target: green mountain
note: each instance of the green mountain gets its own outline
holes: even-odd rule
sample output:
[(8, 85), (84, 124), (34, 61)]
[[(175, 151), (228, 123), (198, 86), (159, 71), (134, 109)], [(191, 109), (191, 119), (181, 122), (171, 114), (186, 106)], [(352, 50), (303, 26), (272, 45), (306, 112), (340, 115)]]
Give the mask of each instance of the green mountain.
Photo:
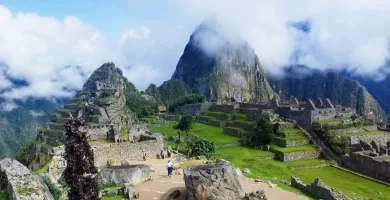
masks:
[(105, 63), (95, 71), (88, 79), (84, 85), (82, 91), (80, 92), (61, 109), (51, 114), (51, 118), (46, 127), (40, 129), (34, 142), (26, 144), (18, 153), (18, 160), (33, 170), (38, 169), (44, 165), (50, 158), (50, 153), (53, 147), (64, 144), (66, 138), (64, 125), (68, 119), (70, 114), (75, 117), (80, 116), (86, 121), (87, 125), (104, 124), (113, 124), (121, 127), (120, 134), (125, 134), (138, 119), (132, 111), (128, 108), (128, 104), (133, 102), (127, 99), (135, 94), (140, 95), (133, 85), (123, 76), (123, 72), (118, 68), (116, 68), (114, 63)]
[(242, 101), (254, 99), (270, 100), (276, 96), (272, 90), (267, 81), (258, 58), (251, 47), (245, 41), (240, 41), (232, 40), (221, 32), (225, 32), (224, 27), (214, 21), (206, 21), (198, 26), (192, 34), (188, 43), (186, 46), (173, 74), (172, 79), (179, 79), (184, 81), (194, 92), (211, 98), (217, 100), (222, 100), (226, 97), (233, 97), (237, 100)]
[(358, 81), (350, 79), (338, 73), (332, 72), (325, 72), (318, 70), (310, 69), (304, 66), (291, 66), (286, 68), (282, 77), (277, 77), (267, 74), (268, 80), (274, 91), (279, 93), (279, 96), (288, 98), (291, 95), (299, 99), (309, 99), (328, 98), (335, 104), (339, 104), (348, 107), (354, 108), (361, 114), (374, 119), (379, 119), (384, 117), (384, 112), (371, 94)]

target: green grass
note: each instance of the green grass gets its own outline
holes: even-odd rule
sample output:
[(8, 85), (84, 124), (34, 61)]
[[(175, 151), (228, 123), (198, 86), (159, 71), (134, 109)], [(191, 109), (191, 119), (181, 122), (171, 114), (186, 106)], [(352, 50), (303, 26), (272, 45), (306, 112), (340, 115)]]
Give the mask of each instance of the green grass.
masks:
[(383, 131), (367, 131), (365, 132), (353, 133), (349, 133), (341, 135), (342, 136), (347, 136), (345, 137), (352, 136), (356, 136), (369, 135), (373, 135), (386, 133)]
[[(36, 174), (40, 174), (44, 173), (48, 171), (51, 160), (49, 160), (42, 168), (37, 170), (32, 173)], [(1, 200), (1, 197), (0, 199)]]
[(321, 164), (326, 164), (330, 163), (330, 161), (326, 159), (316, 158), (318, 159), (309, 159), (305, 160), (291, 161), (285, 162), (286, 166), (290, 167), (294, 167), (309, 166), (315, 166)]
[[(198, 135), (203, 138), (208, 140), (213, 141), (218, 145), (223, 144), (232, 144), (240, 142), (240, 138), (228, 135), (223, 133), (223, 128), (216, 127), (203, 124), (199, 123), (194, 123), (193, 129), (192, 131), (194, 135)], [(165, 134), (169, 137), (170, 136), (178, 136), (178, 130), (174, 129), (174, 125), (171, 124), (171, 125), (159, 127), (151, 126), (150, 127), (151, 130), (157, 132)], [(181, 137), (185, 138), (185, 132), (181, 130)]]
[(283, 140), (287, 141), (300, 140), (306, 139), (306, 137), (302, 135), (297, 135), (299, 136), (286, 137), (288, 138), (281, 137), (277, 137), (277, 139)]
[(271, 156), (275, 154), (269, 151), (260, 150), (256, 150), (250, 147), (244, 146), (237, 146), (239, 147), (224, 148), (223, 150), (219, 150), (219, 148), (216, 152), (216, 156), (217, 158), (219, 154), (217, 153), (221, 152), (225, 153), (229, 155), (233, 155), (238, 152), (239, 156), (247, 157), (251, 157), (255, 158), (262, 157)]
[(285, 153), (289, 153), (301, 151), (307, 151), (316, 150), (316, 147), (313, 145), (305, 145), (293, 147), (286, 148), (280, 147), (276, 145), (271, 145), (271, 149), (273, 149), (273, 150)]
[(5, 193), (1, 192), (0, 193), (0, 200), (7, 200), (7, 195)]
[[(285, 180), (290, 181), (292, 176), (297, 176), (307, 184), (311, 184), (314, 180), (317, 177), (321, 178), (325, 184), (336, 189), (336, 190), (341, 191), (352, 197), (368, 198), (371, 199), (382, 200), (389, 199), (390, 193), (390, 187), (366, 179), (332, 167), (326, 167), (314, 169), (302, 170), (292, 170), (288, 169), (287, 165), (314, 164), (320, 162), (320, 159), (315, 159), (311, 160), (288, 162), (284, 163), (276, 160), (260, 160), (254, 157), (262, 151), (253, 149), (241, 147), (231, 148), (217, 149), (215, 156), (218, 158), (223, 158), (233, 163), (235, 167), (239, 167), (241, 169), (247, 168), (251, 170), (252, 177), (266, 180), (270, 180), (274, 183), (278, 184), (278, 186), (284, 189), (295, 192), (303, 193), (297, 189), (291, 187), (280, 183), (279, 180)], [(276, 181), (272, 180), (275, 176), (278, 180)], [(378, 191), (383, 194), (379, 196)]]
[(301, 130), (297, 128), (292, 128), (294, 129), (286, 129), (280, 132), (283, 134), (292, 134), (301, 133), (302, 131)]
[(102, 200), (120, 200), (124, 199), (124, 196), (122, 195), (117, 195), (113, 196), (104, 196), (103, 195)]

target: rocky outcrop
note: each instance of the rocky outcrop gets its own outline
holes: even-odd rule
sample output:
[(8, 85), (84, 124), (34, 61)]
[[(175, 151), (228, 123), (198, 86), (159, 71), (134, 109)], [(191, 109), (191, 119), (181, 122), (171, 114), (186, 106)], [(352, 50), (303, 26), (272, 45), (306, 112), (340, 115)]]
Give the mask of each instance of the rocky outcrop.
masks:
[(195, 91), (200, 94), (205, 95), (217, 100), (223, 100), (226, 96), (233, 97), (238, 101), (255, 99), (270, 100), (275, 96), (265, 77), (264, 72), (257, 56), (248, 43), (241, 39), (236, 34), (233, 38), (234, 31), (226, 30), (226, 28), (213, 19), (207, 20), (197, 27), (191, 36), (177, 65), (172, 78), (182, 80), (187, 84)]
[(190, 167), (184, 169), (184, 178), (186, 187), (187, 195), (187, 200), (235, 200), (242, 199), (245, 194), (239, 181), (239, 178), (235, 168), (227, 161), (222, 159), (218, 159), (214, 165), (207, 165)]
[(0, 189), (7, 190), (8, 200), (53, 200), (53, 198), (49, 191), (48, 187), (46, 185), (40, 177), (36, 175), (32, 175), (28, 169), (28, 168), (23, 165), (17, 161), (9, 158), (6, 158), (0, 161)]
[(128, 183), (133, 185), (141, 183), (145, 181), (149, 178), (149, 173), (150, 169), (149, 165), (140, 164), (140, 165), (119, 166), (115, 166), (107, 167), (100, 171), (97, 175), (97, 180), (100, 186), (101, 185), (112, 185)]

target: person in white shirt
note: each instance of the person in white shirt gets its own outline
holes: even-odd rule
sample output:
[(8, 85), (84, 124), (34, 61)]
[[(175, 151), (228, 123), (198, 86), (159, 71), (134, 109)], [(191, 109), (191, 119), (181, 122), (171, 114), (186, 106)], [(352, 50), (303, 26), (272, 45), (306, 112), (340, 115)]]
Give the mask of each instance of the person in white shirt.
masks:
[(167, 166), (168, 176), (171, 177), (172, 175), (173, 168), (173, 164), (169, 159)]

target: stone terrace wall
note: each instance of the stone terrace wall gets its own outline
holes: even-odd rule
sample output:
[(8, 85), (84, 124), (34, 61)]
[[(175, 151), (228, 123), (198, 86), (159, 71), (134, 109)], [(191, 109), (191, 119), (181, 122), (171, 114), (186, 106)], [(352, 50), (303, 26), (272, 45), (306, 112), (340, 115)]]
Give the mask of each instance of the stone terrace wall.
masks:
[(223, 131), (226, 134), (242, 138), (243, 138), (247, 137), (252, 134), (245, 132), (235, 129), (231, 128), (229, 128), (225, 127)]
[(356, 133), (368, 131), (376, 131), (377, 129), (377, 125), (370, 125), (372, 126), (357, 127), (353, 127), (345, 129), (342, 129), (330, 130), (331, 133), (339, 134), (342, 135), (340, 134)]
[(175, 110), (174, 114), (185, 115), (198, 115), (202, 112), (208, 109), (212, 106), (212, 103), (198, 103), (196, 104), (187, 104), (182, 106)]
[(342, 164), (346, 167), (360, 173), (365, 174), (373, 178), (385, 181), (386, 182), (390, 183), (390, 160), (385, 161), (387, 160), (382, 161), (375, 158), (364, 155), (363, 156), (364, 152), (355, 152), (350, 154), (350, 156), (342, 156)]
[(333, 108), (326, 108), (322, 109), (319, 109), (312, 111), (312, 117), (314, 121), (321, 120), (323, 120), (333, 118), (335, 117), (337, 113), (335, 109)]
[(269, 106), (267, 104), (263, 104), (247, 103), (240, 103), (240, 108), (245, 109), (261, 109), (259, 110), (265, 109), (269, 109)]
[(288, 153), (284, 153), (275, 151), (273, 151), (278, 159), (284, 162), (289, 161), (301, 160), (306, 159), (310, 159), (317, 158), (320, 156), (320, 152), (315, 150), (310, 150), (312, 151), (301, 151)]
[(239, 109), (239, 105), (238, 104), (232, 105), (222, 105), (212, 104), (209, 108), (209, 110), (219, 112), (234, 112)]
[(346, 200), (348, 199), (344, 194), (340, 192), (336, 192), (333, 188), (330, 188), (326, 186), (322, 183), (321, 179), (317, 178), (313, 181), (315, 182), (310, 185), (307, 185), (301, 182), (299, 178), (293, 177), (291, 179), (291, 186), (297, 188), (306, 192), (318, 198), (324, 199), (327, 200)]
[(120, 163), (123, 160), (138, 160), (142, 159), (143, 151), (146, 152), (148, 158), (155, 158), (158, 153), (162, 150), (164, 145), (161, 139), (151, 140), (133, 143), (128, 143), (106, 144), (101, 144), (91, 145), (94, 152), (95, 162), (95, 166), (99, 167), (106, 166), (108, 161), (112, 160), (116, 163)]
[(304, 128), (308, 130), (311, 130), (313, 120), (312, 115), (312, 111), (308, 111), (292, 110), (291, 107), (279, 107), (278, 110), (279, 116), (293, 120), (294, 120)]
[(350, 145), (359, 144), (360, 140), (364, 141), (365, 142), (370, 143), (371, 141), (375, 141), (376, 143), (386, 145), (386, 142), (390, 140), (390, 133), (386, 132), (382, 134), (373, 134), (369, 135), (353, 136), (349, 137), (350, 139)]
[(292, 147), (304, 145), (309, 144), (309, 140), (308, 139), (294, 140), (284, 140), (276, 138), (274, 142), (275, 142), (276, 145), (283, 147)]

